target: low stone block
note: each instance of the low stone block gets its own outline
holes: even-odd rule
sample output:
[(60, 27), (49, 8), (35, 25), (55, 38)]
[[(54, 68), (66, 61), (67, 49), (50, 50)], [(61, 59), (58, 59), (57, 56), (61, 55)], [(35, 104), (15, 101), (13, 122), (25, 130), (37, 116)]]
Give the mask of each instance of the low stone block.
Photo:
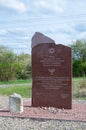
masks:
[(9, 104), (10, 112), (13, 113), (22, 113), (23, 111), (23, 100), (21, 96), (21, 95), (15, 93), (9, 97)]

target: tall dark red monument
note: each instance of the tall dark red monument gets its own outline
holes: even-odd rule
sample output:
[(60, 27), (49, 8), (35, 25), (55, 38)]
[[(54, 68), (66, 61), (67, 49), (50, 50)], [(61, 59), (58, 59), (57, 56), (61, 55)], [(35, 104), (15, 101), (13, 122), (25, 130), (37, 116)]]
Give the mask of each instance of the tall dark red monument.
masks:
[(60, 108), (71, 109), (72, 107), (72, 87), (71, 83), (72, 77), (72, 73), (71, 64), (72, 66), (71, 59), (71, 48), (63, 45), (59, 44), (56, 45), (54, 41), (40, 33), (35, 33), (35, 34), (32, 38), (32, 106), (35, 107), (39, 107), (37, 106), (44, 107), (42, 106), (49, 107), (55, 107)]

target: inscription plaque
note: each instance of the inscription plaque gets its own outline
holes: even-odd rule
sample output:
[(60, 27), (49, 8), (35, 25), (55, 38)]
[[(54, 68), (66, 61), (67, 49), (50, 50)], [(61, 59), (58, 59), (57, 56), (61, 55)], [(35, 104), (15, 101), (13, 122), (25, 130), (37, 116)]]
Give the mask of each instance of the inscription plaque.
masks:
[[(55, 107), (60, 108), (71, 109), (72, 105), (72, 92), (71, 81), (72, 77), (71, 60), (71, 48), (60, 44), (55, 45), (54, 41), (48, 38), (48, 41), (47, 38), (43, 34), (37, 33), (33, 36), (32, 41), (32, 106), (35, 107), (43, 107), (41, 106), (50, 107)], [(43, 39), (43, 41), (39, 42), (38, 39)], [(36, 38), (37, 40), (38, 43), (36, 43)], [(33, 42), (34, 40), (35, 42), (35, 43)], [(40, 38), (41, 37), (43, 38)]]

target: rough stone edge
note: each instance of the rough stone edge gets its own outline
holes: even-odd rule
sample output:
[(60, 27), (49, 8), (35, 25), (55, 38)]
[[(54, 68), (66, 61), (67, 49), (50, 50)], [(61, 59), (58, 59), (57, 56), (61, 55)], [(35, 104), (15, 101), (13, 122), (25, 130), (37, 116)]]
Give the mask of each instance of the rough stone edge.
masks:
[(54, 43), (55, 45), (55, 41), (52, 39), (39, 32), (36, 32), (33, 36), (31, 42), (32, 40), (31, 48), (32, 48), (39, 44), (44, 43)]

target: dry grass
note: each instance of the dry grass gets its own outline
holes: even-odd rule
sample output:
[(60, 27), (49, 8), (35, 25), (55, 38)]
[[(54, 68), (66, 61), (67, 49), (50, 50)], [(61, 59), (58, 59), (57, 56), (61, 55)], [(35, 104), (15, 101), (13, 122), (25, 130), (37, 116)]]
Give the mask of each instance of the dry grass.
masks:
[(82, 78), (77, 78), (73, 79), (73, 98), (75, 98), (86, 99), (86, 77)]

